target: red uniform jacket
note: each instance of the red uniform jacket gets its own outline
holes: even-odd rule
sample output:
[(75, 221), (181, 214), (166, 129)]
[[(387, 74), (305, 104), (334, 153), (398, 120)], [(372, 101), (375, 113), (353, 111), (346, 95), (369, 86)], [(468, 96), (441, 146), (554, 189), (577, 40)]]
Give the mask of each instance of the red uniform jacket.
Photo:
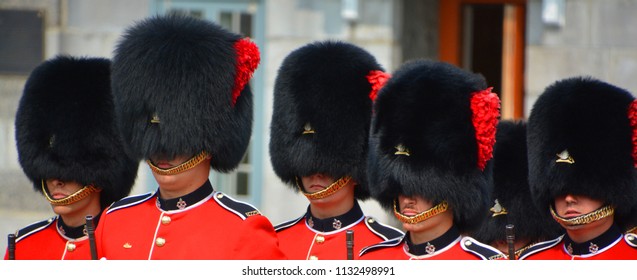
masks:
[[(113, 204), (103, 215), (96, 231), (98, 256), (107, 259), (224, 259), (228, 260), (245, 259), (285, 259), (283, 253), (279, 250), (277, 236), (270, 221), (251, 205), (234, 200), (220, 192), (213, 191), (209, 181), (200, 188), (181, 198), (167, 201), (163, 204), (157, 193), (129, 197)], [(166, 210), (166, 204), (170, 204), (176, 210)]]
[(481, 260), (502, 259), (503, 257), (500, 251), (488, 245), (481, 243), (470, 237), (462, 237), (454, 226), (442, 236), (423, 244), (411, 244), (408, 232), (403, 238), (399, 238), (373, 245), (363, 249), (360, 254), (360, 260), (466, 260)]
[[(65, 236), (58, 228), (59, 217), (55, 217), (32, 224), (18, 231), (16, 236), (15, 259), (18, 260), (90, 260), (91, 258), (88, 236), (83, 236), (79, 238), (75, 239)], [(4, 260), (8, 259), (8, 251), (7, 249)]]
[(387, 240), (403, 236), (402, 232), (394, 228), (382, 224), (370, 217), (365, 217), (359, 205), (356, 202), (354, 208), (344, 215), (325, 219), (317, 219), (310, 214), (309, 207), (307, 213), (299, 218), (276, 226), (280, 247), (289, 259), (302, 260), (308, 259), (335, 260), (347, 260), (347, 245), (346, 234), (347, 230), (353, 230), (353, 258), (358, 260), (358, 254), (361, 249), (369, 245), (378, 243)]
[(520, 259), (533, 260), (637, 260), (637, 235), (633, 234), (622, 234), (617, 226), (613, 226), (603, 234), (596, 238), (587, 242), (581, 243), (575, 243), (565, 234), (555, 239), (539, 243), (531, 247), (520, 256)]

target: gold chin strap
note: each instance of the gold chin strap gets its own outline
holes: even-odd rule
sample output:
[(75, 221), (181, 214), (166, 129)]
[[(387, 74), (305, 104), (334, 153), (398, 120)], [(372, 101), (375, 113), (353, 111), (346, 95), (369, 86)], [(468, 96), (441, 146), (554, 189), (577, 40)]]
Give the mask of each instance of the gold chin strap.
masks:
[(614, 208), (609, 205), (598, 209), (590, 213), (582, 215), (577, 217), (566, 219), (559, 216), (555, 211), (551, 205), (550, 210), (551, 214), (555, 220), (563, 226), (572, 226), (588, 224), (597, 221), (614, 214)]
[(330, 185), (326, 189), (313, 193), (309, 193), (305, 191), (302, 185), (299, 181), (298, 177), (295, 177), (297, 185), (301, 191), (308, 199), (313, 200), (324, 198), (331, 195), (335, 193), (341, 189), (353, 178), (349, 176), (344, 176), (339, 179)]
[(99, 190), (100, 189), (91, 185), (85, 186), (79, 190), (72, 194), (64, 198), (60, 199), (52, 199), (49, 195), (47, 190), (45, 186), (44, 180), (41, 180), (42, 184), (42, 190), (46, 198), (52, 206), (62, 206), (69, 205), (76, 202), (81, 200), (89, 196), (90, 194)]
[(444, 201), (424, 212), (422, 212), (414, 216), (407, 216), (402, 214), (398, 209), (397, 204), (395, 199), (393, 205), (393, 209), (395, 217), (402, 223), (414, 224), (419, 223), (432, 217), (438, 214), (445, 212), (448, 208), (448, 202)]
[(151, 160), (145, 160), (153, 172), (159, 175), (175, 175), (184, 172), (193, 168), (205, 160), (208, 154), (204, 150), (202, 152), (183, 163), (177, 166), (166, 169), (159, 168), (153, 164)]

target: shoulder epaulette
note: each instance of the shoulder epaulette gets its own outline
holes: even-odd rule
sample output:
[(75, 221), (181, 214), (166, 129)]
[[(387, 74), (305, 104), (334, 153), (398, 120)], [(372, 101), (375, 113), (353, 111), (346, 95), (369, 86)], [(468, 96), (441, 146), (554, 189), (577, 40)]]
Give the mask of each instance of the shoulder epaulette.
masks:
[(500, 251), (493, 247), (489, 245), (484, 244), (470, 237), (463, 237), (460, 242), (461, 242), (461, 247), (466, 251), (470, 252), (484, 260), (506, 259), (506, 256)]
[(106, 212), (106, 214), (108, 214), (114, 211), (125, 208), (135, 205), (139, 204), (149, 199), (154, 196), (154, 193), (146, 193), (138, 195), (126, 197), (112, 204), (111, 205)]
[(213, 195), (214, 199), (224, 208), (240, 217), (244, 220), (248, 217), (261, 214), (258, 209), (251, 205), (247, 203), (235, 200), (221, 192), (215, 192)]
[(630, 233), (626, 233), (628, 234), (625, 234), (624, 239), (628, 244), (630, 246), (634, 248), (637, 248), (637, 234)]
[(279, 224), (274, 227), (275, 231), (279, 231), (290, 227), (294, 225), (300, 221), (306, 216), (304, 215), (302, 216)]
[(57, 219), (57, 217), (51, 217), (51, 218), (33, 223), (21, 229), (16, 232), (16, 242), (17, 242), (26, 237), (43, 229), (47, 227)]
[(366, 253), (379, 249), (384, 248), (393, 247), (401, 244), (402, 240), (403, 242), (404, 234), (403, 236), (396, 238), (388, 240), (372, 245), (366, 247), (360, 250), (359, 255), (359, 257), (365, 254)]
[(537, 243), (530, 247), (520, 254), (519, 258), (517, 259), (521, 260), (525, 259), (525, 258), (534, 254), (551, 248), (555, 246), (560, 243), (564, 236), (565, 235), (562, 235), (554, 239), (541, 242)]
[(365, 219), (365, 223), (368, 228), (374, 233), (385, 240), (389, 240), (397, 238), (400, 238), (404, 236), (403, 232), (393, 227), (383, 224), (379, 222), (372, 217), (368, 216)]

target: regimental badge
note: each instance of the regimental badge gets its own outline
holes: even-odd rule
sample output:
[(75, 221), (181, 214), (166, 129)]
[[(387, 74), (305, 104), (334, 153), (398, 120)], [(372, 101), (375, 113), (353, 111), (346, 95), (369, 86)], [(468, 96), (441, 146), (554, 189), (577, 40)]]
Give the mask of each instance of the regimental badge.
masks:
[(570, 242), (567, 247), (568, 248), (566, 248), (569, 253), (570, 254), (572, 255), (573, 254), (573, 250), (572, 245)]
[(55, 144), (56, 136), (54, 133), (49, 139), (49, 143), (48, 144), (49, 148), (53, 148), (54, 144)]
[(490, 208), (490, 210), (493, 214), (492, 213), (492, 217), (495, 217), (500, 215), (504, 215), (508, 214), (507, 210), (499, 204), (499, 203), (498, 199), (495, 199), (495, 203), (493, 207)]
[(572, 164), (575, 162), (574, 160), (569, 153), (568, 150), (565, 149), (565, 150), (557, 154), (558, 159), (556, 159), (555, 163), (565, 163)]
[(589, 248), (589, 252), (592, 253), (596, 253), (599, 249), (598, 245), (591, 242)]
[(315, 132), (315, 131), (312, 127), (310, 123), (306, 123), (304, 126), (304, 131), (302, 133), (303, 135), (308, 134), (314, 134)]
[(178, 209), (183, 210), (187, 205), (187, 203), (186, 202), (181, 199), (183, 198), (179, 198), (179, 199), (176, 205)]
[(435, 246), (431, 244), (428, 242), (427, 241), (427, 246), (425, 248), (427, 254), (433, 254), (436, 250)]
[(61, 234), (66, 235), (66, 233), (62, 226), (59, 226), (58, 229)]
[(160, 119), (158, 115), (156, 114), (158, 113), (153, 113), (152, 117), (151, 118), (150, 123), (157, 124), (161, 123), (160, 122)]
[(332, 223), (333, 228), (337, 230), (341, 228), (342, 224), (342, 222), (340, 220), (336, 219), (334, 219), (333, 224)]
[(308, 220), (308, 225), (312, 228), (314, 228), (314, 223), (312, 218), (311, 216)]
[(395, 148), (397, 151), (393, 154), (397, 155), (401, 155), (410, 156), (410, 150), (407, 148), (402, 144), (398, 144)]

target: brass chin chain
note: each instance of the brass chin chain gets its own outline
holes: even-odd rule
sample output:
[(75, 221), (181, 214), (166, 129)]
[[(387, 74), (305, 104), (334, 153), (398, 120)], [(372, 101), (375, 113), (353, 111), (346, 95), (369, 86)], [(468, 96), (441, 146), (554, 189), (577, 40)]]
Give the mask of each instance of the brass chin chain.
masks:
[(560, 217), (555, 211), (551, 205), (550, 210), (551, 214), (555, 220), (563, 226), (572, 226), (588, 224), (605, 218), (614, 214), (614, 209), (612, 206), (608, 205), (590, 213), (576, 217), (567, 219)]
[(99, 190), (100, 189), (91, 185), (85, 186), (79, 190), (72, 194), (64, 198), (60, 199), (54, 199), (50, 197), (47, 190), (45, 186), (44, 180), (42, 180), (42, 190), (46, 198), (52, 206), (62, 206), (69, 205), (76, 202), (81, 200), (89, 196), (90, 194)]
[(349, 176), (344, 176), (346, 177), (342, 177), (330, 185), (326, 189), (313, 193), (309, 193), (305, 191), (302, 185), (299, 181), (299, 177), (295, 177), (297, 185), (301, 191), (308, 199), (313, 200), (324, 198), (331, 195), (335, 193), (341, 189), (353, 178)]
[(418, 214), (414, 216), (409, 216), (403, 215), (397, 208), (397, 204), (395, 199), (393, 203), (393, 208), (394, 214), (399, 221), (403, 223), (414, 224), (419, 223), (432, 217), (438, 214), (445, 212), (448, 208), (448, 204), (445, 200), (434, 207), (424, 212)]
[(145, 160), (153, 172), (159, 175), (175, 175), (184, 172), (193, 168), (205, 160), (208, 154), (204, 150), (202, 152), (183, 163), (177, 166), (171, 168), (165, 169), (160, 168), (154, 165), (151, 160)]

